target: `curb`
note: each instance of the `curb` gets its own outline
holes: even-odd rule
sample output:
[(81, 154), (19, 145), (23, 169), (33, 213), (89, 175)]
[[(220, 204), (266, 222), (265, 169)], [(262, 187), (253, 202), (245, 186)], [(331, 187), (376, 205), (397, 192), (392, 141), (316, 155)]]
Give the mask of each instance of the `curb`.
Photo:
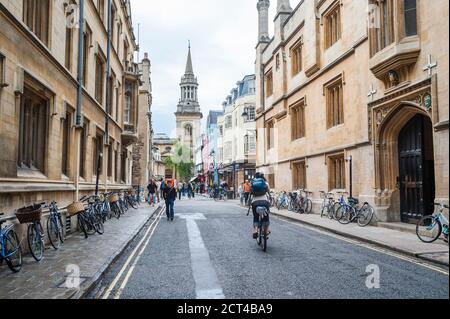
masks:
[(80, 288), (80, 290), (75, 292), (71, 295), (66, 298), (69, 299), (82, 299), (87, 296), (102, 279), (103, 279), (104, 275), (111, 267), (122, 255), (139, 234), (151, 218), (157, 214), (163, 209), (164, 205), (159, 205), (147, 219), (139, 225), (128, 241), (127, 241), (118, 249), (116, 253), (109, 257), (109, 258), (92, 277), (87, 280), (87, 283), (83, 284), (84, 288)]
[(344, 237), (352, 239), (357, 240), (390, 250), (399, 253), (409, 256), (413, 257), (429, 262), (443, 266), (449, 267), (449, 263), (425, 257), (420, 254), (409, 251), (399, 248), (385, 244), (369, 239), (361, 237), (327, 227), (325, 226), (319, 225), (309, 222), (297, 219), (289, 216), (285, 216), (273, 211), (271, 213), (278, 216), (309, 226), (330, 232)]

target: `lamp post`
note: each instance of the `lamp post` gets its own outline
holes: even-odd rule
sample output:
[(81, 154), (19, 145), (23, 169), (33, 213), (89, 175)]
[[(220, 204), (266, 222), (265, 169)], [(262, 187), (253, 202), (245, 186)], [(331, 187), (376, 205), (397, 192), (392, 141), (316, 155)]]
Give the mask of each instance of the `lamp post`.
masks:
[(99, 187), (100, 168), (100, 166), (102, 162), (103, 154), (104, 153), (100, 152), (98, 157), (96, 173), (97, 174), (96, 179), (96, 188), (95, 193), (96, 197), (98, 195)]
[(350, 189), (350, 198), (353, 198), (353, 185), (352, 181), (353, 175), (352, 168), (353, 170), (352, 163), (353, 159), (352, 156), (350, 156), (345, 160), (349, 162), (349, 167)]

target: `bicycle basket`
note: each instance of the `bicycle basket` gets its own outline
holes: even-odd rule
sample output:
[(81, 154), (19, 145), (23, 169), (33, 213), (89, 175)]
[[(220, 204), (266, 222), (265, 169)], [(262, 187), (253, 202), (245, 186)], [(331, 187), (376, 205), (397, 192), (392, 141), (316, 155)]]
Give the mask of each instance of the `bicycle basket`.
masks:
[(84, 205), (82, 202), (75, 202), (67, 207), (67, 211), (70, 217), (77, 215), (85, 210)]
[(359, 200), (355, 198), (349, 198), (348, 201), (350, 205), (355, 205), (359, 204)]
[(15, 214), (20, 224), (23, 224), (37, 222), (41, 220), (42, 214), (42, 209), (41, 205), (31, 205), (33, 206), (24, 207), (16, 211)]
[(110, 196), (109, 197), (108, 199), (110, 203), (114, 203), (119, 201), (120, 197), (119, 199), (119, 195), (115, 194)]

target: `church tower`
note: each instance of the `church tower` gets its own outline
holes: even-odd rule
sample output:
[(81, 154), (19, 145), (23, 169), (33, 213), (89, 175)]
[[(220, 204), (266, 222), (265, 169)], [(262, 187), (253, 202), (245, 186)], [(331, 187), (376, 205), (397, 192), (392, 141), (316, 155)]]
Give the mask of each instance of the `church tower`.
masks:
[(195, 145), (201, 135), (201, 120), (203, 117), (198, 100), (198, 90), (199, 84), (193, 70), (190, 44), (189, 47), (185, 73), (181, 80), (180, 86), (181, 90), (181, 96), (177, 108), (176, 114), (175, 112), (177, 129), (177, 139), (183, 144), (189, 147), (191, 151), (191, 155), (192, 161), (195, 149)]

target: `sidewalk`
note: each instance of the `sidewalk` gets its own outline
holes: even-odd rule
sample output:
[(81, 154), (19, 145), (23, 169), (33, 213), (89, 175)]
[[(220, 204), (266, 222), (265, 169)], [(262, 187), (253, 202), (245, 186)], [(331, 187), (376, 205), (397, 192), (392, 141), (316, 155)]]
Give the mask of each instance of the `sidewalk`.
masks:
[(300, 223), (322, 229), (346, 237), (351, 238), (372, 244), (411, 256), (443, 265), (449, 266), (449, 245), (441, 239), (431, 244), (422, 243), (415, 234), (386, 228), (370, 226), (360, 227), (356, 224), (343, 225), (334, 220), (323, 218), (316, 214), (302, 215), (284, 210), (281, 211), (272, 206), (271, 212), (276, 215), (300, 222)]
[[(0, 267), (0, 299), (58, 299), (79, 298), (92, 287), (113, 262), (118, 258), (128, 245), (138, 234), (153, 214), (158, 211), (159, 206), (153, 208), (144, 203), (138, 210), (130, 209), (118, 220), (114, 218), (105, 223), (105, 232), (102, 236), (95, 234), (87, 239), (79, 232), (70, 234), (61, 248), (57, 251), (47, 246), (42, 260), (39, 264), (29, 255), (24, 256), (22, 271), (16, 274), (12, 273), (5, 264)], [(70, 268), (74, 266), (79, 267), (80, 273), (80, 289), (66, 288), (67, 276), (72, 275)], [(26, 238), (22, 245), (26, 245)], [(73, 282), (70, 277), (68, 282)]]

